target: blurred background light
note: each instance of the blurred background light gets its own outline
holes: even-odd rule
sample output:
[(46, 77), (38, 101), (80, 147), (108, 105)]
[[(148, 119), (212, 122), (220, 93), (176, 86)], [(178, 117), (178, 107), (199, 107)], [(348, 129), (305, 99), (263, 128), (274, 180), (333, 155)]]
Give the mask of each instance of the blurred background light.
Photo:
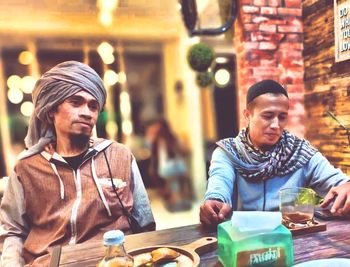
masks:
[(19, 104), (23, 99), (23, 92), (18, 88), (10, 88), (8, 91), (7, 95), (10, 102), (14, 104)]
[(180, 3), (177, 3), (176, 8), (178, 11), (181, 11), (182, 7)]
[(118, 131), (118, 127), (116, 123), (114, 122), (116, 121), (107, 121), (106, 126), (106, 132), (111, 136), (116, 136), (116, 135)]
[(111, 70), (106, 70), (104, 74), (104, 83), (110, 86), (112, 86), (116, 84), (117, 83), (119, 79), (118, 75), (115, 71)]
[(108, 65), (113, 63), (115, 59), (114, 55), (112, 54), (108, 54), (108, 55), (103, 56), (105, 57), (101, 57), (103, 62)]
[(17, 88), (17, 89), (21, 88), (22, 78), (17, 75), (11, 75), (7, 80), (7, 85), (10, 89)]
[(118, 4), (118, 0), (98, 0), (98, 3), (97, 3), (100, 9), (106, 10), (110, 10), (110, 11), (114, 10), (117, 6)]
[(231, 76), (228, 70), (227, 69), (221, 68), (216, 71), (214, 77), (216, 84), (220, 87), (225, 87), (229, 82), (231, 78)]
[(36, 79), (32, 76), (25, 76), (22, 78), (21, 89), (22, 91), (27, 94), (31, 94), (36, 82)]
[(132, 124), (130, 120), (124, 120), (122, 123), (122, 130), (125, 135), (130, 135), (132, 133), (133, 129)]
[(126, 82), (126, 76), (125, 72), (119, 72), (118, 76), (119, 78), (119, 83), (123, 84), (124, 83)]
[(112, 15), (110, 12), (106, 11), (101, 11), (99, 14), (99, 19), (102, 25), (106, 26), (110, 26), (111, 25), (113, 20)]
[(218, 57), (215, 59), (216, 63), (220, 64), (224, 64), (228, 62), (228, 58), (224, 57)]
[(200, 42), (200, 38), (197, 36), (189, 38), (188, 38), (186, 42), (188, 46), (189, 45), (190, 46), (196, 44)]
[(97, 2), (97, 6), (99, 9), (99, 19), (100, 23), (104, 26), (109, 26), (112, 24), (113, 20), (113, 12), (116, 8), (118, 5), (118, 0), (98, 0)]
[(28, 65), (32, 63), (34, 59), (34, 58), (33, 54), (29, 51), (22, 51), (19, 55), (18, 60), (21, 64), (26, 65)]
[(29, 101), (26, 101), (21, 104), (20, 110), (23, 115), (27, 117), (30, 117), (33, 111), (34, 107), (33, 103)]
[(112, 45), (111, 45), (107, 42), (103, 42), (98, 46), (97, 50), (99, 54), (101, 57), (111, 54), (113, 54), (114, 49), (113, 49)]
[(98, 46), (97, 51), (105, 64), (111, 64), (113, 63), (115, 59), (113, 54), (114, 50), (112, 46), (107, 42), (103, 42)]
[(130, 97), (129, 95), (126, 91), (122, 91), (120, 95), (120, 106), (121, 112), (123, 116), (124, 117), (128, 117), (130, 114), (131, 110), (130, 101)]

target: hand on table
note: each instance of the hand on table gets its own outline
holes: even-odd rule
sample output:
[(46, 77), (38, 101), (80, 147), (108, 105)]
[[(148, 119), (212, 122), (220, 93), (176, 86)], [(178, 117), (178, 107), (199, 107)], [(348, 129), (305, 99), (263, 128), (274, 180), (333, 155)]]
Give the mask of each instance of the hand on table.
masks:
[(349, 216), (350, 214), (350, 182), (343, 184), (342, 185), (331, 188), (325, 197), (324, 200), (320, 206), (322, 208), (326, 208), (334, 201), (332, 205), (329, 208), (331, 212), (331, 213), (344, 216)]
[(200, 221), (203, 225), (211, 227), (215, 226), (231, 216), (232, 212), (232, 209), (230, 205), (226, 203), (221, 202), (217, 200), (207, 200), (201, 205), (200, 210)]

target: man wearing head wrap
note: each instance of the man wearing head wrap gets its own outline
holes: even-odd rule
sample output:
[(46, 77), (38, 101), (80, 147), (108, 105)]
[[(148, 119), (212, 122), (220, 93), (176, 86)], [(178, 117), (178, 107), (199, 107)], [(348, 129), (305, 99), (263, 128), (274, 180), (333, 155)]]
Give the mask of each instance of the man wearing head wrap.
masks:
[(218, 146), (213, 153), (209, 173), (209, 177), (204, 202), (200, 208), (200, 221), (207, 226), (214, 226), (231, 216), (233, 210), (244, 210), (275, 211), (279, 209), (279, 190), (292, 187), (309, 187), (315, 190), (320, 196), (325, 197), (322, 207), (327, 207), (334, 198), (334, 204), (330, 206), (331, 212), (341, 215), (346, 215), (350, 213), (350, 187), (349, 178), (342, 172), (331, 165), (326, 158), (305, 140), (301, 139), (285, 130), (288, 121), (289, 99), (287, 91), (278, 83), (272, 80), (263, 80), (250, 87), (247, 93), (247, 104), (244, 114), (249, 126), (241, 130), (237, 137), (224, 139), (217, 142)]
[(112, 229), (118, 229), (128, 232), (138, 232), (156, 229), (149, 201), (134, 157), (126, 147), (116, 142), (92, 137), (92, 130), (96, 123), (99, 112), (103, 109), (106, 99), (106, 91), (100, 78), (95, 71), (86, 65), (75, 61), (67, 61), (56, 66), (44, 74), (37, 82), (32, 94), (35, 109), (31, 118), (25, 142), (27, 149), (19, 155), (19, 159), (11, 176), (1, 204), (0, 213), (1, 224), (0, 235), (5, 238), (2, 255), (2, 266), (22, 266), (26, 264), (38, 266), (48, 266), (50, 247), (60, 244), (73, 244), (96, 238), (102, 238), (103, 233)]

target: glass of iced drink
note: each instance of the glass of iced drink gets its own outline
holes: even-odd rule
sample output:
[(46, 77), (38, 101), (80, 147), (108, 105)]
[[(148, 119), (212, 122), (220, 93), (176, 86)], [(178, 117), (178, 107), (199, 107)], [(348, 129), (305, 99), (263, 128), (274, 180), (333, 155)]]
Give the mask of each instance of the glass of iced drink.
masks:
[(286, 188), (279, 191), (279, 200), (280, 198), (279, 206), (282, 213), (282, 217), (284, 222), (287, 226), (304, 225), (306, 226), (312, 224), (314, 213), (316, 197), (315, 193), (312, 189), (306, 188), (294, 187), (296, 188)]

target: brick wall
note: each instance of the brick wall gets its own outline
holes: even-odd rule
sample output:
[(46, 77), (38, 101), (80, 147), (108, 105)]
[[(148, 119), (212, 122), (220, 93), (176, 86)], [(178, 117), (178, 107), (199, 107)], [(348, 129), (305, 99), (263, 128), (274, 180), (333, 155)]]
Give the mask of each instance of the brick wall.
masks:
[[(290, 115), (288, 127), (292, 132), (300, 136), (304, 136), (305, 129), (304, 125), (305, 119), (304, 102), (304, 92), (303, 73), (304, 69), (302, 53), (303, 48), (302, 35), (303, 30), (301, 17), (302, 13), (301, 6), (301, 0), (241, 0), (238, 18), (237, 17), (235, 28), (234, 46), (236, 50), (237, 60), (237, 78), (239, 106), (240, 115), (245, 107), (245, 100), (247, 89), (254, 83), (264, 79), (274, 79), (286, 86), (290, 96)], [(240, 128), (246, 125), (243, 116), (240, 116)]]
[(325, 112), (331, 111), (346, 127), (350, 127), (350, 60), (335, 62), (334, 20), (334, 5), (332, 0), (304, 0), (303, 5), (304, 44), (304, 53), (305, 73), (304, 77), (305, 85), (305, 106), (307, 121), (305, 135), (311, 143), (319, 149), (329, 160), (334, 165), (350, 175), (350, 143), (346, 131)]

